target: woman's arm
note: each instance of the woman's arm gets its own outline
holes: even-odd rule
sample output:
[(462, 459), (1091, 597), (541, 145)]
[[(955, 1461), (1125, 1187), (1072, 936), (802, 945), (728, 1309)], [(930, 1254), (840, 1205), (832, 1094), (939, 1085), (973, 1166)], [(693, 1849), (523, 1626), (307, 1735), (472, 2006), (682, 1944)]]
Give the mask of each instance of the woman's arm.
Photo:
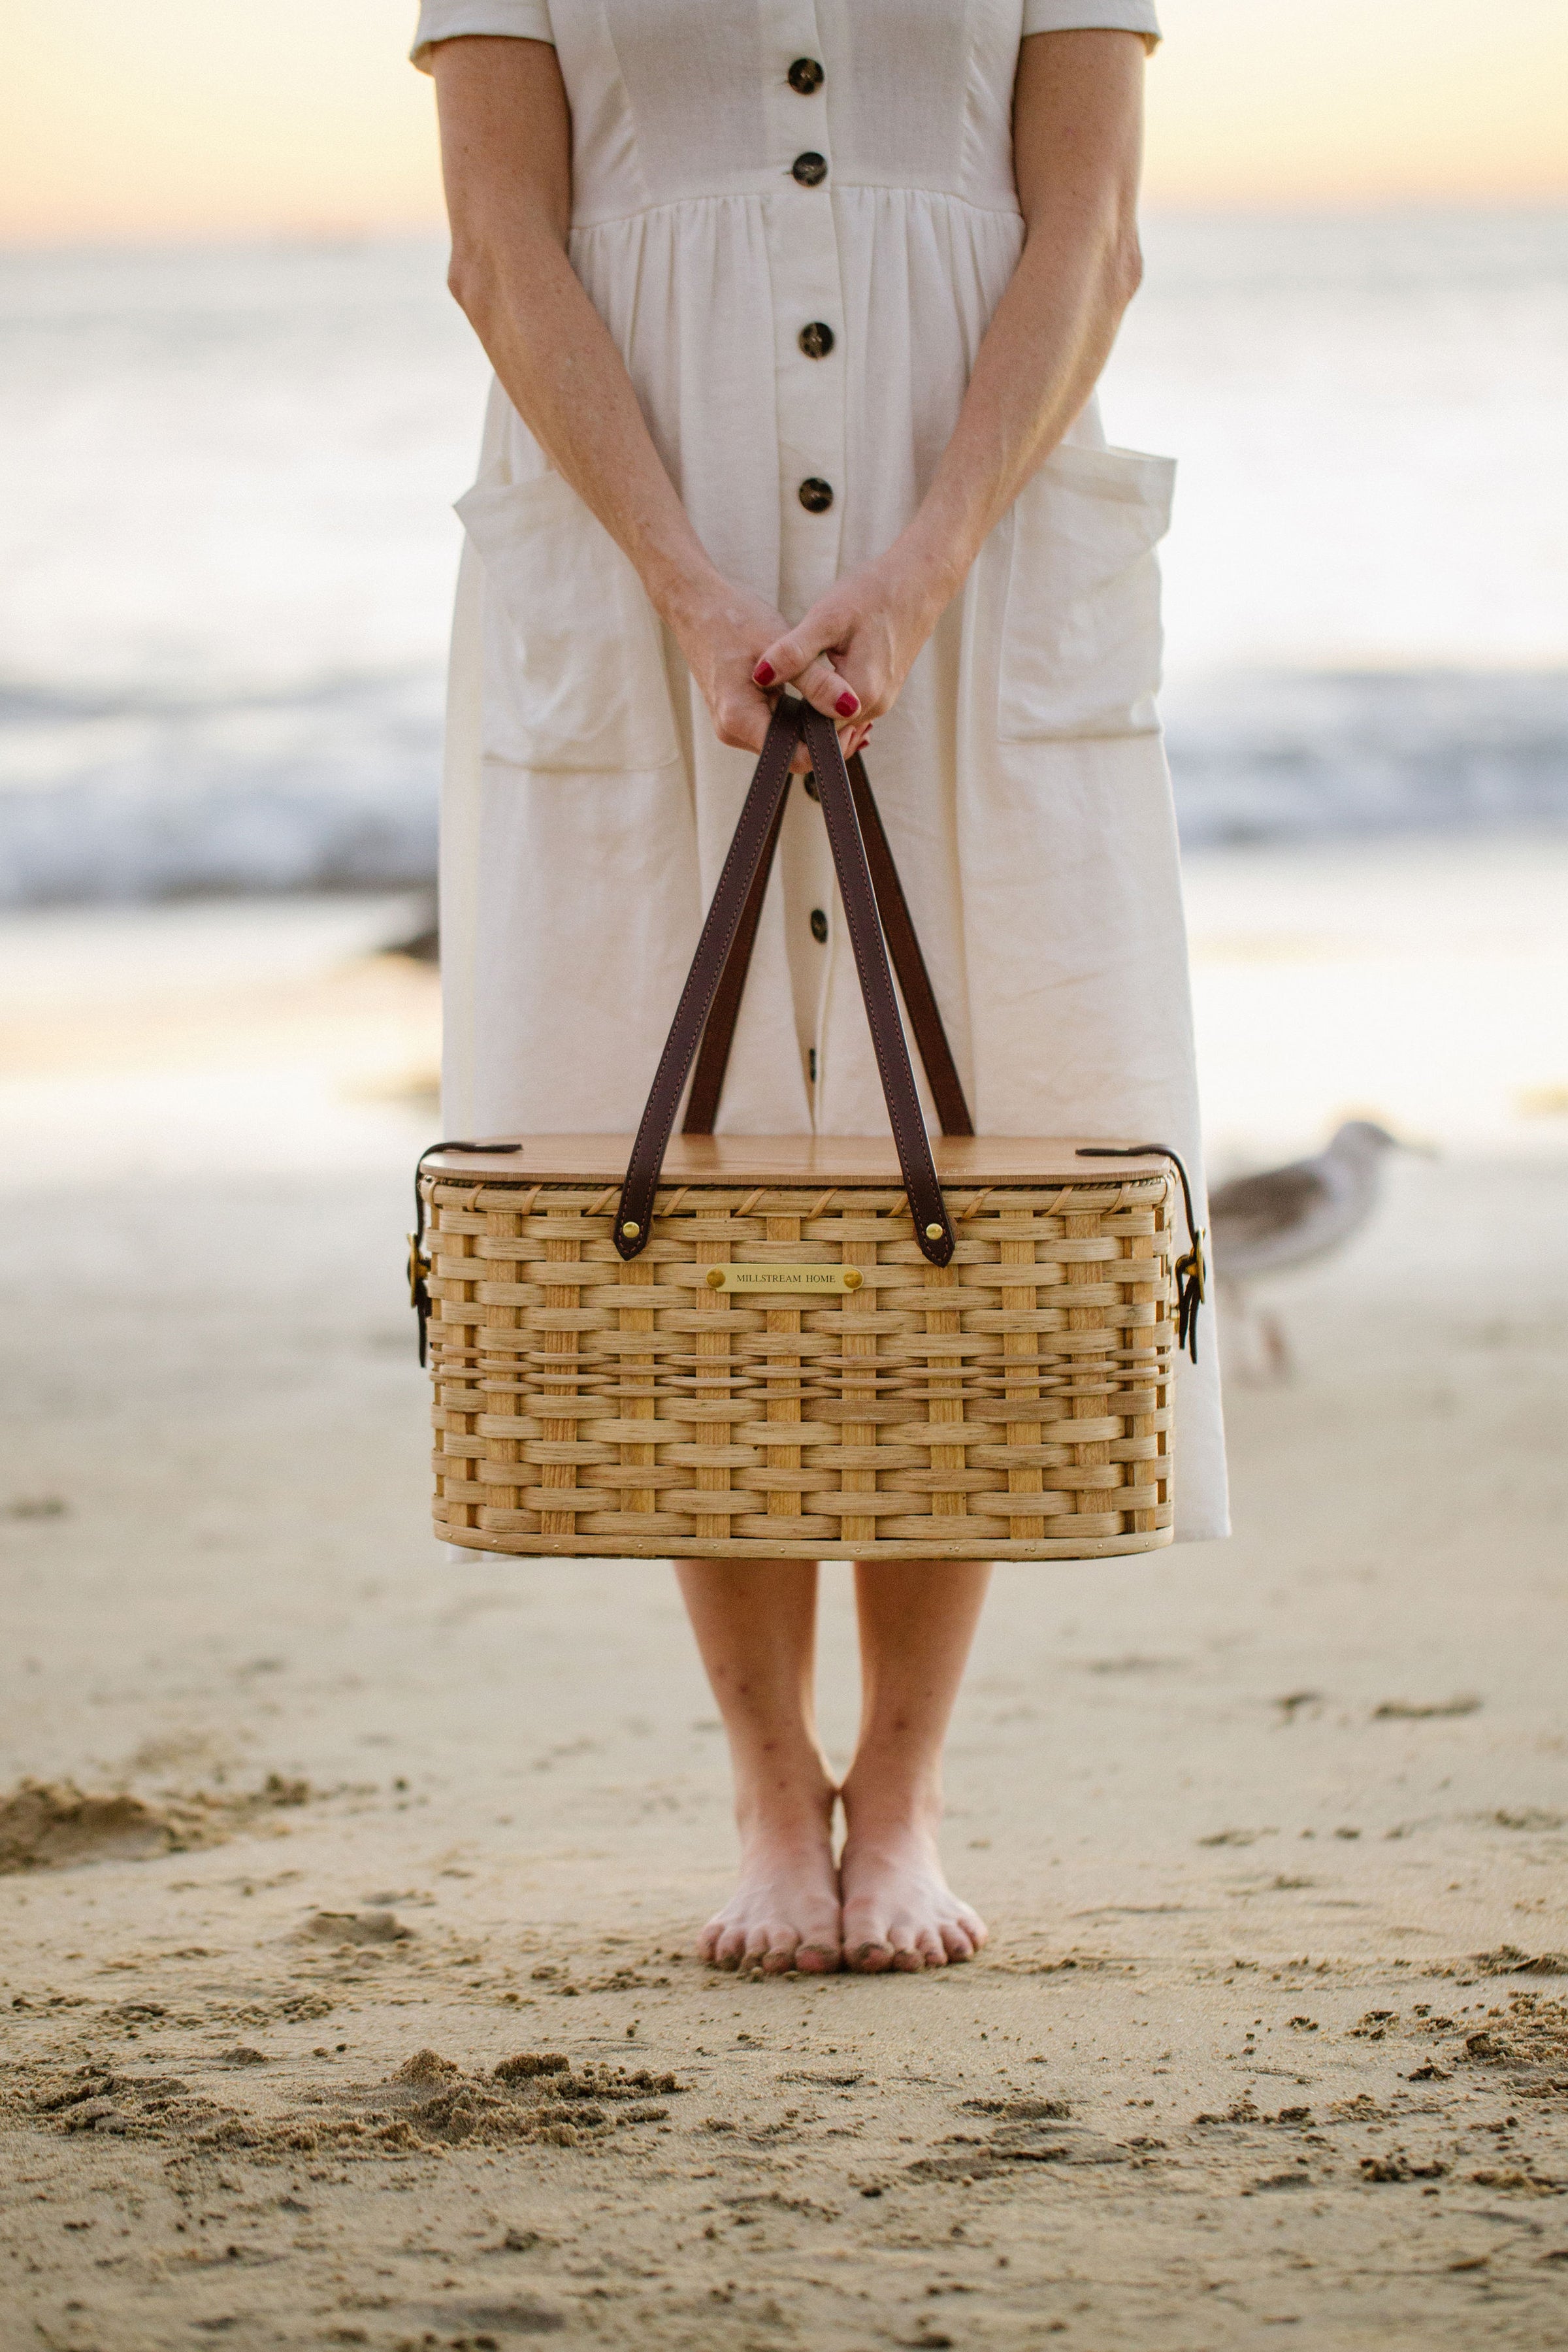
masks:
[[(723, 579), (704, 551), (655, 447), (623, 360), (571, 265), (565, 246), (571, 220), (571, 131), (568, 104), (553, 47), (528, 38), (469, 37), (441, 42), (430, 52), (439, 109), (444, 177), (452, 236), (450, 289), (473, 325), (510, 399), (549, 457), (622, 547), (688, 658), (724, 742), (760, 750), (772, 709), (750, 675), (763, 646), (781, 633), (784, 617), (763, 600)], [(801, 677), (801, 691), (830, 716), (847, 688), (824, 660)]]
[(959, 590), (984, 539), (1079, 414), (1093, 389), (1141, 275), (1135, 208), (1141, 155), (1143, 46), (1136, 33), (1087, 29), (1032, 35), (1022, 42), (1016, 86), (1014, 132), (1016, 183), (1026, 230), (1023, 252), (981, 347), (953, 434), (917, 515), (885, 554), (838, 583), (762, 657), (776, 680), (787, 680), (825, 648), (858, 694), (867, 720), (888, 709), (944, 606)]

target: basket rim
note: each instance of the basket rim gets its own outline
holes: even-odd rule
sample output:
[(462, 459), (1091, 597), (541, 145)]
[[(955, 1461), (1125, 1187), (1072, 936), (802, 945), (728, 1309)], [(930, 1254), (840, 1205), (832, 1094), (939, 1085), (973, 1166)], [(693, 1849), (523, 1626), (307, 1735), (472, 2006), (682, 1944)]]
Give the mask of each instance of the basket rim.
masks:
[(1085, 1561), (1142, 1553), (1170, 1547), (1173, 1541), (1173, 1526), (1098, 1538), (1074, 1537), (1026, 1539), (969, 1538), (945, 1542), (937, 1538), (832, 1546), (826, 1538), (726, 1539), (711, 1538), (619, 1538), (620, 1549), (604, 1534), (578, 1537), (504, 1534), (479, 1528), (450, 1527), (443, 1517), (432, 1521), (436, 1538), (463, 1549), (502, 1557), (573, 1557), (615, 1563), (711, 1558), (789, 1558), (824, 1561), (935, 1559), (960, 1561)]
[[(846, 1137), (799, 1134), (784, 1136), (686, 1136), (672, 1138), (663, 1164), (661, 1189), (678, 1184), (721, 1186), (828, 1184), (901, 1191), (902, 1180), (891, 1136)], [(1112, 1171), (1077, 1156), (1083, 1146), (1127, 1148), (1110, 1138), (933, 1137), (931, 1143), (942, 1186), (1088, 1184), (1170, 1179), (1169, 1161), (1152, 1152), (1119, 1160)], [(489, 1139), (492, 1150), (430, 1151), (421, 1163), (425, 1178), (531, 1185), (578, 1182), (618, 1185), (625, 1176), (633, 1141), (631, 1136), (560, 1134)]]

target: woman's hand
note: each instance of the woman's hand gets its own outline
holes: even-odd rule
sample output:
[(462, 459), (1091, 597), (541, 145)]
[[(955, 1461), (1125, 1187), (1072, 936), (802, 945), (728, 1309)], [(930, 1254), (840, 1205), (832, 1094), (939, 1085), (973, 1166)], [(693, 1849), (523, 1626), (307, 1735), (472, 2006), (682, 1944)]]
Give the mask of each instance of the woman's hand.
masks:
[[(715, 575), (694, 593), (668, 601), (666, 616), (706, 703), (719, 740), (734, 748), (761, 751), (784, 679), (765, 690), (762, 650), (789, 641), (783, 615), (763, 599)], [(819, 654), (799, 661), (787, 680), (815, 708), (835, 719), (847, 760), (862, 747), (870, 730), (853, 689), (828, 659)], [(803, 743), (792, 760), (792, 772), (805, 772), (811, 761)]]
[[(795, 626), (767, 642), (752, 676), (762, 686), (795, 685), (820, 708), (828, 707), (813, 688), (822, 669), (852, 697), (851, 711), (858, 721), (869, 723), (890, 709), (917, 656), (931, 632), (953, 588), (912, 551), (898, 546), (835, 583)], [(834, 701), (833, 709), (848, 717), (842, 701)]]

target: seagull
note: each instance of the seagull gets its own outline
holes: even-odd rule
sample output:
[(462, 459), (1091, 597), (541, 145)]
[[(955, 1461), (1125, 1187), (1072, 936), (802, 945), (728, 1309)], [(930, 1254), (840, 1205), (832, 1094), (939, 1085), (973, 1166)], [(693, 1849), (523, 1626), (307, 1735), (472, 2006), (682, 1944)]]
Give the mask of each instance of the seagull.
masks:
[(1342, 1123), (1324, 1150), (1310, 1157), (1226, 1182), (1211, 1194), (1209, 1202), (1215, 1284), (1257, 1328), (1272, 1376), (1283, 1379), (1289, 1371), (1289, 1354), (1282, 1328), (1274, 1315), (1251, 1311), (1247, 1287), (1255, 1278), (1304, 1266), (1342, 1248), (1370, 1219), (1381, 1196), (1383, 1156), (1391, 1149), (1414, 1149), (1374, 1120), (1356, 1119)]

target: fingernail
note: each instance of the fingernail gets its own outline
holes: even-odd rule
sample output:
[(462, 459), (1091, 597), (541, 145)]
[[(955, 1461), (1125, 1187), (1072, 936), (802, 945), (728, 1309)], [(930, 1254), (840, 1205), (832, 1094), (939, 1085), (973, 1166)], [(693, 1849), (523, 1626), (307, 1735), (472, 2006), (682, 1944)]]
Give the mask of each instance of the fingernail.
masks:
[(774, 673), (771, 665), (764, 659), (759, 661), (752, 673), (754, 682), (764, 687), (773, 683)]
[(847, 689), (837, 700), (835, 707), (839, 716), (847, 718), (852, 716), (859, 708), (858, 698)]

